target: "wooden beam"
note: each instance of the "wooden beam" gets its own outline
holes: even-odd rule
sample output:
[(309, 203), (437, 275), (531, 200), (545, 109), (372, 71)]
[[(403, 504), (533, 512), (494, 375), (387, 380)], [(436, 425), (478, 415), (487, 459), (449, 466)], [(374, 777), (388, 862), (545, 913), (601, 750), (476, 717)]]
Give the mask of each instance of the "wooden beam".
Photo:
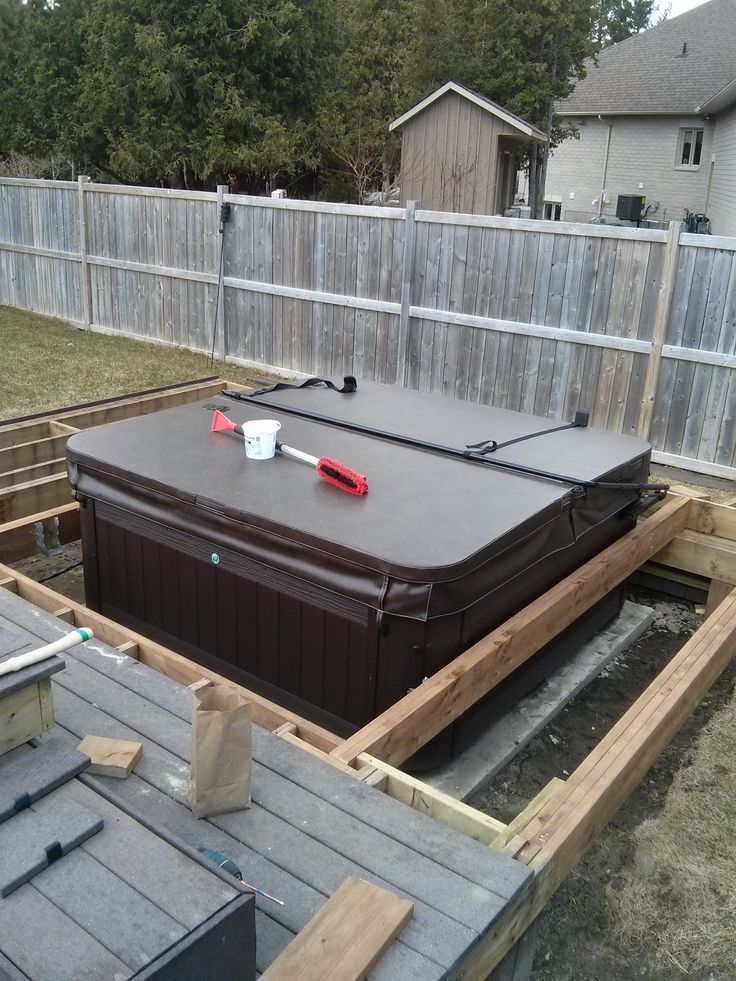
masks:
[(733, 588), (732, 584), (713, 579), (711, 582), (707, 597), (705, 609), (705, 616), (707, 619), (726, 598), (731, 592)]
[(263, 981), (293, 981), (296, 977), (302, 981), (363, 981), (413, 915), (413, 903), (385, 889), (351, 875), (345, 880), (312, 918), (263, 973)]
[(582, 855), (625, 800), (736, 654), (736, 591), (732, 592), (711, 618), (706, 621), (584, 761), (525, 829), (523, 846), (517, 856), (536, 872), (532, 886), (502, 913), (489, 939), (477, 946), (460, 969), (459, 976), (465, 979), (484, 979), (531, 924)]
[(668, 502), (658, 511), (473, 646), (336, 748), (331, 755), (351, 765), (361, 753), (368, 753), (388, 763), (399, 764), (409, 757), (609, 592), (652, 556), (685, 527), (690, 501), (683, 497)]
[(77, 625), (91, 627), (100, 640), (112, 646), (119, 646), (131, 641), (138, 646), (138, 661), (186, 685), (207, 676), (213, 683), (230, 685), (240, 689), (252, 705), (253, 721), (266, 728), (273, 730), (284, 722), (295, 722), (300, 739), (326, 752), (332, 749), (341, 742), (338, 737), (317, 725), (216, 673), (86, 607), (82, 604), (62, 595), (7, 566), (0, 565), (0, 582), (4, 577), (14, 581), (19, 596), (50, 612), (64, 605), (73, 609)]
[(357, 771), (351, 767), (331, 757), (328, 752), (306, 742), (300, 737), (298, 727), (296, 733), (292, 731), (284, 726), (280, 726), (275, 730), (282, 739), (295, 745), (304, 751), (317, 758), (332, 765), (354, 777), (357, 776)]
[(160, 391), (145, 392), (123, 398), (118, 398), (86, 407), (71, 407), (53, 412), (43, 419), (0, 425), (0, 447), (12, 446), (16, 443), (33, 441), (50, 435), (50, 421), (61, 422), (64, 426), (80, 429), (141, 415), (211, 397), (222, 390), (224, 383), (220, 378), (211, 381), (188, 384)]
[(46, 510), (60, 507), (70, 502), (71, 497), (67, 474), (64, 472), (7, 487), (0, 490), (0, 525)]
[(0, 562), (7, 564), (34, 554), (38, 550), (37, 537), (40, 522), (43, 540), (47, 548), (65, 544), (80, 539), (79, 505), (75, 502), (71, 502), (0, 525)]
[(489, 845), (507, 828), (502, 822), (401, 771), (368, 754), (361, 754), (356, 762), (359, 767), (374, 770), (385, 778), (380, 789), (389, 796), (476, 840)]
[(712, 579), (716, 579), (727, 583), (736, 584), (736, 542), (716, 536), (686, 529), (681, 532), (657, 554), (653, 557), (655, 562)]
[(736, 542), (736, 509), (732, 505), (696, 500), (692, 500), (688, 522), (688, 528), (706, 535), (712, 535)]
[(69, 425), (64, 424), (55, 420), (50, 420), (49, 425), (50, 431), (57, 436), (63, 436), (67, 437), (80, 431), (80, 429)]
[(64, 456), (68, 435), (49, 435), (32, 441), (9, 446), (0, 450), (0, 475), (22, 468), (44, 463)]
[(547, 807), (549, 803), (560, 791), (565, 785), (565, 781), (560, 778), (554, 777), (550, 781), (508, 825), (492, 840), (492, 845), (496, 850), (514, 854), (515, 850), (508, 847), (515, 841), (519, 840), (522, 846), (524, 841), (521, 837), (533, 819), (539, 814), (543, 807)]
[(63, 455), (55, 459), (6, 472), (0, 473), (0, 490), (4, 490), (16, 485), (34, 482), (41, 478), (61, 474), (66, 475), (66, 457)]

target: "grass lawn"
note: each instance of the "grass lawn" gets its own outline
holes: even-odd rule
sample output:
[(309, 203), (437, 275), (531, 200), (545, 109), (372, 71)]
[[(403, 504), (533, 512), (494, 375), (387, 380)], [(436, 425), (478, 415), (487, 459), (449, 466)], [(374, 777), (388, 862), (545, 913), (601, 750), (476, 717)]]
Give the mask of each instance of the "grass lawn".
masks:
[(254, 376), (253, 372), (217, 361), (210, 368), (206, 356), (183, 349), (84, 331), (56, 319), (0, 305), (0, 420), (71, 405), (96, 399), (214, 375), (243, 382)]

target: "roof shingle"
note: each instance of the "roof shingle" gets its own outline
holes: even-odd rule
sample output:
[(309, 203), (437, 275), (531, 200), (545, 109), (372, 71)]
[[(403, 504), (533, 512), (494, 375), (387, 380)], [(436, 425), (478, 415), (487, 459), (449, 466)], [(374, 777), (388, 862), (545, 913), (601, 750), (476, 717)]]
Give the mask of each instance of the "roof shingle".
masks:
[(592, 60), (587, 63), (587, 76), (578, 82), (571, 95), (557, 104), (557, 112), (564, 114), (589, 113), (697, 113), (727, 87), (736, 81), (736, 0), (711, 0), (705, 4), (601, 51), (597, 57), (597, 66)]

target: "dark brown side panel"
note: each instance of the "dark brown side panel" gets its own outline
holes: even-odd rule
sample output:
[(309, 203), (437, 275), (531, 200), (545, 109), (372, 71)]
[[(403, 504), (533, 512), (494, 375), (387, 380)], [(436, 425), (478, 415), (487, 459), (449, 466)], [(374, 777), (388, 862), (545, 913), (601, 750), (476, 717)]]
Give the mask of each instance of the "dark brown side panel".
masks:
[[(239, 681), (246, 676), (266, 684), (255, 686), (273, 695), (279, 690), (356, 727), (365, 724), (376, 715), (377, 627), (371, 622), (363, 626), (207, 562), (201, 561), (97, 516), (87, 540), (94, 543), (94, 563), (85, 556), (85, 567), (100, 571), (100, 576), (90, 576), (89, 605), (194, 658)], [(424, 625), (417, 623), (412, 626), (423, 633)]]

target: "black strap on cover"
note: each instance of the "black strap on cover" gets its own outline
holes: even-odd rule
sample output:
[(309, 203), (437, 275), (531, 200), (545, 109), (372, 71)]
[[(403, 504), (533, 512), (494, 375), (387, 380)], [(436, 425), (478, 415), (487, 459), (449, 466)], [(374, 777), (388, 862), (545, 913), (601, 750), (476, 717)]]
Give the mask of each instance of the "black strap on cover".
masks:
[(579, 410), (576, 414), (573, 422), (522, 436), (499, 443), (494, 440), (484, 440), (474, 444), (466, 444), (466, 449), (475, 451), (479, 455), (483, 456), (514, 444), (553, 433), (576, 428), (587, 428), (590, 413), (586, 410)]
[[(296, 390), (321, 385), (340, 394), (351, 394), (357, 391), (357, 381), (355, 377), (349, 375), (344, 377), (344, 383), (342, 388), (338, 388), (333, 382), (328, 379), (313, 377), (306, 379), (302, 384), (297, 384), (281, 382), (268, 386), (247, 394), (251, 397), (258, 396), (282, 390), (294, 389)], [(236, 397), (238, 393), (228, 391), (222, 393), (231, 397)]]

